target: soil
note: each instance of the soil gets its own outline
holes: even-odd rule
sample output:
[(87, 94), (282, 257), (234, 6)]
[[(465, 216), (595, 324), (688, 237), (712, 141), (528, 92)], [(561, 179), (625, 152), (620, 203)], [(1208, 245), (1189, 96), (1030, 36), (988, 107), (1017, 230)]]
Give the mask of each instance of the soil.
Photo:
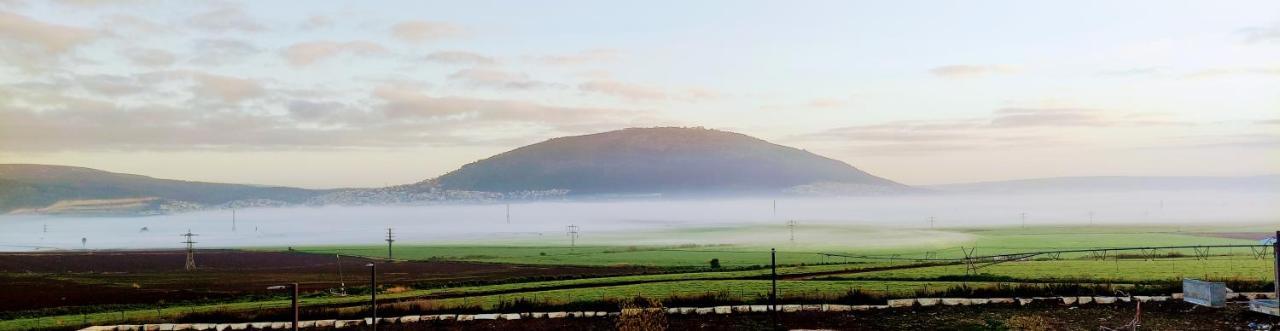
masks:
[[(197, 270), (184, 271), (185, 251), (143, 251), (0, 253), (0, 284), (4, 284), (5, 290), (0, 292), (0, 312), (70, 306), (112, 304), (147, 304), (231, 298), (255, 294), (268, 294), (267, 286), (296, 282), (304, 292), (338, 289), (342, 286), (360, 286), (369, 283), (369, 259), (342, 256), (340, 278), (338, 258), (332, 255), (280, 252), (258, 252), (227, 250), (198, 251), (196, 256)], [(648, 273), (657, 271), (640, 267), (593, 267), (526, 265), (441, 261), (415, 261), (411, 262), (377, 262), (379, 285), (394, 286), (496, 281), (525, 278), (588, 277)]]

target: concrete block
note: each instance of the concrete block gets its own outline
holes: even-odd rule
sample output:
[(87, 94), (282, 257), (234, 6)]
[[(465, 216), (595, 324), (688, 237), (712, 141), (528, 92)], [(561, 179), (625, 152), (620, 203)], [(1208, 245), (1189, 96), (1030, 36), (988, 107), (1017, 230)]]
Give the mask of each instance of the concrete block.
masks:
[(746, 305), (734, 305), (736, 306), (732, 306), (732, 312), (737, 313), (748, 313), (752, 310), (750, 310), (750, 306)]
[(1018, 298), (1017, 300), (1019, 304), (1023, 306), (1028, 305), (1035, 301), (1035, 299), (1031, 298)]
[(853, 305), (852, 307), (851, 305), (851, 310), (856, 311), (866, 311), (872, 309), (872, 305)]
[(608, 312), (601, 311), (597, 311), (594, 315), (596, 317), (605, 317), (609, 315)]
[(992, 304), (1012, 304), (1017, 302), (1015, 299), (1011, 298), (990, 298), (989, 301)]
[(852, 306), (848, 305), (832, 304), (823, 304), (822, 307), (823, 307), (822, 311), (829, 312), (848, 312), (853, 310)]
[(332, 328), (336, 322), (336, 320), (318, 320), (316, 321), (315, 322), (315, 327), (318, 328)]
[(530, 318), (539, 319), (543, 318), (547, 318), (548, 313), (542, 312), (532, 312), (534, 313), (530, 313)]
[(812, 312), (818, 312), (822, 311), (822, 308), (820, 304), (810, 304), (806, 305), (801, 305), (801, 311)]
[(792, 313), (797, 312), (801, 310), (801, 305), (791, 304), (789, 305), (782, 305), (781, 307), (781, 311), (787, 313)]
[(1099, 304), (1111, 304), (1115, 303), (1117, 299), (1116, 297), (1111, 297), (1099, 296), (1097, 297), (1093, 297), (1093, 302)]
[(1151, 301), (1157, 302), (1161, 302), (1170, 300), (1170, 296), (1152, 296), (1151, 299)]
[(199, 323), (195, 323), (197, 324), (192, 324), (192, 326), (191, 330), (201, 331), (214, 330), (215, 324)]
[(509, 313), (507, 314), (501, 314), (499, 315), (499, 319), (504, 320), (519, 320), (522, 318), (521, 314), (513, 313)]
[(472, 315), (474, 316), (474, 320), (497, 320), (498, 318), (498, 314), (475, 314), (477, 315)]
[(406, 316), (400, 317), (399, 322), (402, 323), (416, 323), (421, 321), (421, 316), (419, 315), (410, 315)]
[(971, 300), (964, 298), (941, 298), (940, 300), (941, 304), (948, 306), (957, 306), (964, 305), (966, 306), (971, 304)]
[(299, 328), (314, 328), (316, 325), (316, 321), (299, 321)]
[(1152, 301), (1150, 296), (1133, 296), (1133, 299), (1139, 302), (1148, 302)]
[(990, 299), (984, 298), (974, 298), (969, 300), (972, 305), (985, 305), (989, 303), (990, 303)]
[(270, 329), (271, 327), (271, 322), (256, 322), (252, 323), (249, 323), (250, 327), (257, 330), (261, 330)]
[(568, 313), (564, 312), (549, 312), (551, 313), (547, 313), (547, 318), (556, 319), (560, 318), (564, 318), (568, 316)]
[(436, 319), (439, 320), (443, 321), (448, 320), (456, 320), (458, 315), (454, 314), (442, 314), (440, 315), (436, 315)]
[(270, 329), (278, 330), (291, 329), (292, 327), (291, 322), (272, 322), (270, 325)]
[(940, 299), (936, 298), (917, 298), (916, 301), (920, 306), (926, 306), (924, 307), (937, 305), (940, 303)]
[(1130, 297), (1126, 296), (1127, 297), (1117, 297), (1117, 300), (1124, 303), (1128, 303), (1132, 301), (1134, 297)]
[(1073, 305), (1077, 303), (1078, 299), (1078, 297), (1062, 297), (1061, 300), (1062, 304), (1067, 305)]
[(144, 324), (142, 329), (144, 330), (142, 331), (159, 331), (159, 324)]
[(457, 321), (470, 321), (475, 320), (475, 315), (467, 314), (460, 314), (455, 317), (456, 322)]
[(758, 313), (767, 312), (769, 311), (769, 306), (767, 305), (752, 305), (748, 307), (750, 307), (750, 311), (754, 313)]
[(1077, 300), (1078, 304), (1088, 304), (1093, 302), (1093, 297), (1091, 296), (1079, 296), (1081, 297), (1077, 297)]
[(698, 315), (705, 315), (714, 313), (714, 308), (706, 307), (708, 308), (696, 308), (694, 312)]
[(683, 315), (687, 315), (692, 314), (695, 312), (696, 308), (690, 307), (682, 307), (680, 308), (679, 309), (679, 313)]
[(247, 330), (251, 327), (249, 323), (231, 323), (233, 324), (228, 324), (229, 328), (227, 329), (232, 330)]
[(1182, 300), (1184, 296), (1183, 293), (1174, 293), (1172, 294), (1171, 295), (1172, 299), (1177, 300)]
[(142, 326), (140, 325), (118, 325), (115, 330), (128, 331), (140, 331), (142, 330)]
[(608, 312), (606, 316), (611, 317), (616, 317), (620, 316), (621, 313), (619, 312)]
[(911, 307), (916, 303), (916, 299), (891, 299), (886, 301), (888, 306), (897, 308), (904, 307)]
[(174, 331), (176, 325), (172, 324), (164, 323), (166, 324), (158, 324), (158, 331)]
[(732, 307), (730, 306), (715, 306), (717, 307), (713, 307), (714, 313), (717, 314), (728, 314), (732, 313)]
[(192, 324), (174, 324), (172, 331), (184, 331), (193, 330), (193, 327), (194, 328)]

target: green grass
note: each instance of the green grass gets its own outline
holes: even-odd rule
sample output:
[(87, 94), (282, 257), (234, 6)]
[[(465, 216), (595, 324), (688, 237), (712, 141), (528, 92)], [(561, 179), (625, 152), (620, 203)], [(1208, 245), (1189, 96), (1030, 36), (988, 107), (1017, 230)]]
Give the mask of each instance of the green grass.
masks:
[[(990, 266), (980, 269), (980, 274), (1026, 279), (1052, 280), (1057, 279), (1088, 279), (1127, 282), (1178, 280), (1184, 278), (1258, 280), (1267, 280), (1273, 277), (1273, 259), (1254, 259), (1250, 256), (1241, 256), (1215, 257), (1208, 260), (1198, 260), (1191, 258), (1143, 260), (1072, 260), (1011, 262)], [(934, 279), (945, 276), (965, 276), (965, 267), (961, 265), (952, 265), (903, 270), (879, 271), (847, 275), (843, 278), (866, 279)]]

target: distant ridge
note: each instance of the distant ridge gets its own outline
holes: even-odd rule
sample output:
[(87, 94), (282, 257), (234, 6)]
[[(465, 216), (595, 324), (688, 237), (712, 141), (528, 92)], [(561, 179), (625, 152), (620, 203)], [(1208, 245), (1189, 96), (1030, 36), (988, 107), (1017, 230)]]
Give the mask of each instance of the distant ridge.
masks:
[(300, 203), (327, 191), (296, 188), (214, 183), (161, 179), (144, 176), (109, 172), (82, 167), (27, 164), (0, 164), (0, 212), (22, 209), (38, 209), (48, 207), (64, 201), (134, 199), (161, 199), (185, 204), (210, 205), (246, 203), (274, 205)]
[(561, 137), (522, 147), (466, 165), (457, 170), (417, 185), (452, 190), (499, 192), (566, 190), (571, 195), (614, 194), (776, 194), (799, 187), (815, 188), (837, 186), (845, 194), (898, 192), (912, 190), (907, 186), (869, 174), (846, 163), (794, 148), (775, 144), (739, 133), (697, 128), (659, 127), (655, 128), (633, 128), (579, 136)]
[(1280, 192), (1280, 175), (1265, 175), (1261, 176), (1221, 177), (1200, 176), (1190, 177), (1158, 176), (1093, 176), (1041, 178), (956, 184), (926, 186), (925, 188), (947, 192), (992, 193), (1061, 192), (1153, 191), (1190, 190), (1257, 191)]

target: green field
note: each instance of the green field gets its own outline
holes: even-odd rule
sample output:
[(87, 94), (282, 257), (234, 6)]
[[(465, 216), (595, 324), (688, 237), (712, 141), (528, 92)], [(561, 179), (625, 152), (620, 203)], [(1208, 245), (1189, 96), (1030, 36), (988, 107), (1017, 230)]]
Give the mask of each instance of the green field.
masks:
[[(833, 297), (854, 289), (891, 296), (910, 296), (918, 290), (941, 290), (962, 285), (984, 287), (1000, 281), (1000, 285), (1058, 283), (1128, 286), (1137, 283), (1172, 283), (1184, 277), (1264, 282), (1271, 280), (1272, 257), (1257, 258), (1249, 248), (1216, 249), (1205, 259), (1198, 259), (1193, 249), (1160, 250), (1152, 259), (1143, 251), (1112, 252), (1104, 258), (1083, 253), (1059, 255), (1055, 261), (1044, 255), (1028, 261), (1014, 261), (987, 266), (970, 276), (963, 264), (882, 259), (929, 257), (946, 259), (964, 257), (961, 247), (975, 248), (975, 255), (1066, 249), (1198, 245), (1256, 245), (1256, 240), (1224, 238), (1213, 233), (1226, 232), (1262, 233), (1265, 226), (1060, 227), (912, 230), (868, 229), (861, 227), (818, 226), (798, 231), (796, 243), (785, 240), (761, 244), (672, 245), (635, 245), (636, 238), (667, 234), (695, 242), (701, 236), (713, 243), (718, 236), (774, 235), (786, 228), (756, 226), (739, 228), (719, 228), (680, 234), (644, 233), (611, 236), (574, 248), (543, 242), (498, 242), (469, 245), (420, 245), (396, 243), (393, 253), (398, 260), (451, 260), (496, 263), (599, 266), (649, 266), (667, 273), (429, 288), (412, 288), (385, 293), (379, 297), (406, 299), (398, 305), (422, 305), (440, 309), (455, 307), (493, 308), (506, 301), (521, 300), (558, 303), (589, 302), (638, 296), (662, 299), (706, 295), (740, 299), (746, 303), (769, 293), (769, 248), (778, 248), (780, 296)], [(0, 321), (0, 330), (20, 329), (57, 324), (70, 325), (168, 320), (184, 314), (213, 311), (248, 311), (284, 307), (288, 300), (277, 300), (160, 306), (107, 313), (51, 316)], [(385, 257), (385, 245), (355, 246), (294, 247), (298, 252)], [(303, 300), (304, 305), (358, 305), (368, 297), (316, 294)], [(715, 270), (709, 268), (710, 259), (718, 259), (724, 268)], [(830, 257), (819, 253), (841, 254), (855, 257)], [(942, 239), (932, 240), (905, 240), (913, 237)], [(257, 248), (261, 250), (284, 250), (277, 248)]]

